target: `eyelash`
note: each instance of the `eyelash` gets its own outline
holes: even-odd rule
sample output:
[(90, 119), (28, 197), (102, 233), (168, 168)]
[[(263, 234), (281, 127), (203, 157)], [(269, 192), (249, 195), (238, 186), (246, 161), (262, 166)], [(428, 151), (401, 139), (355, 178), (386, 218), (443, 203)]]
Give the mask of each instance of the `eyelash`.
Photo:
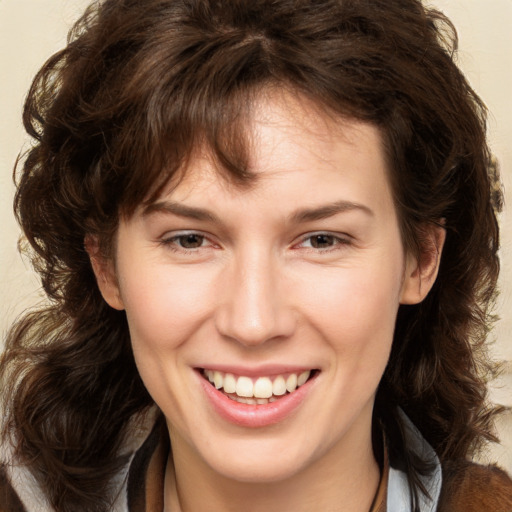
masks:
[[(348, 236), (343, 237), (329, 232), (319, 231), (318, 232), (310, 233), (305, 236), (296, 244), (292, 247), (298, 248), (302, 245), (305, 250), (317, 253), (327, 253), (338, 250), (345, 246), (349, 246), (352, 242)], [(208, 239), (208, 237), (200, 232), (192, 231), (188, 232), (181, 232), (172, 236), (164, 238), (160, 241), (161, 245), (175, 252), (184, 253), (194, 253), (203, 248), (210, 248), (216, 245)], [(187, 237), (195, 237), (200, 239), (201, 245), (191, 248), (183, 247), (179, 245), (179, 240)], [(315, 237), (325, 237), (333, 244), (326, 247), (314, 247), (311, 243)], [(306, 241), (310, 241), (310, 246), (303, 246)], [(205, 241), (208, 242), (208, 245), (203, 245)]]

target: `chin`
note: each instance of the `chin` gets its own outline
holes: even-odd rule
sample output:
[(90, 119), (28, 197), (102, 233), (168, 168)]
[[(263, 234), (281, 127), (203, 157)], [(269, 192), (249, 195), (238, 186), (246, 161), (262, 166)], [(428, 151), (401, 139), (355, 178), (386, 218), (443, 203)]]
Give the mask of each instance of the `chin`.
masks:
[(295, 446), (286, 449), (281, 441), (277, 447), (275, 443), (263, 443), (251, 442), (251, 446), (242, 447), (238, 443), (234, 443), (227, 456), (225, 450), (221, 453), (206, 454), (205, 461), (213, 471), (228, 479), (240, 482), (254, 484), (265, 484), (281, 482), (290, 478), (305, 469), (310, 464), (309, 459), (304, 450), (303, 443), (299, 443)]
[(293, 477), (298, 473), (299, 469), (296, 463), (285, 464), (281, 460), (277, 466), (274, 459), (272, 462), (264, 463), (260, 461), (254, 462), (245, 461), (237, 463), (228, 463), (224, 462), (220, 467), (212, 468), (225, 478), (242, 483), (253, 484), (268, 484), (281, 482)]

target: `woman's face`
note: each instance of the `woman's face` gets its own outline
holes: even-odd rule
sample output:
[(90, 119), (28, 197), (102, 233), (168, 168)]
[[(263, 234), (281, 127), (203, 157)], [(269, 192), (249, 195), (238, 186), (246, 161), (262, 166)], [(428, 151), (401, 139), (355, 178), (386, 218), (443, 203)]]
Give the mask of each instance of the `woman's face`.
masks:
[(175, 459), (242, 482), (276, 482), (315, 467), (371, 454), (371, 417), (376, 390), (388, 360), (399, 303), (416, 301), (416, 262), (404, 254), (379, 132), (371, 125), (332, 118), (320, 113), (303, 98), (277, 93), (258, 102), (249, 128), (252, 155), (250, 165), (257, 178), (249, 188), (241, 188), (222, 179), (207, 155), (192, 160), (184, 179), (145, 211), (141, 207), (132, 217), (121, 221), (118, 234), (115, 272), (117, 280), (103, 292), (109, 304), (126, 310), (137, 367), (148, 390), (167, 418)]

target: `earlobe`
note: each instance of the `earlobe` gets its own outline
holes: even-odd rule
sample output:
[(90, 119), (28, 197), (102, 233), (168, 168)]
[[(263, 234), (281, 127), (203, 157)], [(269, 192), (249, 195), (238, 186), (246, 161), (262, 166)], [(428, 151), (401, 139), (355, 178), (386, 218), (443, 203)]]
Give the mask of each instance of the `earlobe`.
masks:
[(441, 225), (433, 224), (423, 227), (420, 253), (418, 255), (408, 254), (406, 260), (405, 270), (400, 302), (402, 304), (417, 304), (424, 300), (431, 289), (437, 277), (447, 230)]
[(119, 310), (124, 310), (124, 305), (121, 297), (114, 266), (112, 260), (104, 257), (101, 253), (97, 237), (87, 235), (84, 242), (85, 248), (88, 254), (98, 287), (105, 301), (113, 308)]

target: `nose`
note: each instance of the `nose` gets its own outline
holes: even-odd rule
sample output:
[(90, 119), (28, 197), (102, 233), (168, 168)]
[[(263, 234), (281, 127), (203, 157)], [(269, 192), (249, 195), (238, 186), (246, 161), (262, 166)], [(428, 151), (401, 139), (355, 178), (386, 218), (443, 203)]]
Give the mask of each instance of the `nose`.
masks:
[(218, 332), (223, 336), (234, 340), (246, 346), (257, 346), (270, 340), (283, 339), (291, 336), (295, 329), (296, 317), (289, 297), (283, 288), (284, 276), (279, 264), (272, 256), (261, 251), (255, 250), (247, 250), (245, 256), (234, 257), (232, 264), (223, 277), (222, 289), (216, 317), (216, 324)]

